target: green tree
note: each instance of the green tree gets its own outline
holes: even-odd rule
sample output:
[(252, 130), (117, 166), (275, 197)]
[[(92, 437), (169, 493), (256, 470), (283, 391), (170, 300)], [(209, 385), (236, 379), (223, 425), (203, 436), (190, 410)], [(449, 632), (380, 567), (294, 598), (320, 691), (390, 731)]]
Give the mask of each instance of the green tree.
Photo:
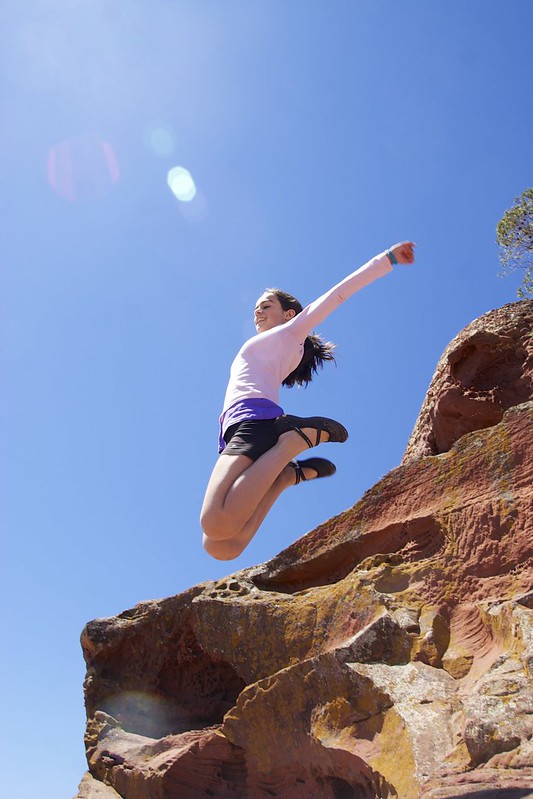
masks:
[(502, 266), (502, 275), (506, 275), (517, 269), (525, 269), (525, 274), (521, 284), (516, 293), (521, 299), (533, 295), (533, 188), (528, 188), (515, 201), (513, 206), (505, 212), (502, 218), (497, 225), (497, 242), (500, 248), (500, 262)]

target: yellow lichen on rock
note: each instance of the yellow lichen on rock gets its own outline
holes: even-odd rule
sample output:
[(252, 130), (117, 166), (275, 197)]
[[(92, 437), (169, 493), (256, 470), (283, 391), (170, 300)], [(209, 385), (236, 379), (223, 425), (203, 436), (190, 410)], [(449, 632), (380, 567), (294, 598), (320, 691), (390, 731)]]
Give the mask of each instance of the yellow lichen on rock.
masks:
[(87, 753), (91, 777), (84, 778), (78, 799), (272, 799), (446, 799), (488, 790), (517, 791), (525, 798), (533, 782), (533, 489), (533, 350), (531, 346), (533, 300), (494, 311), (466, 328), (447, 348), (438, 366), (403, 461), (350, 508), (305, 535), (268, 562), (164, 600), (147, 602), (115, 618), (92, 621), (81, 636), (86, 661)]

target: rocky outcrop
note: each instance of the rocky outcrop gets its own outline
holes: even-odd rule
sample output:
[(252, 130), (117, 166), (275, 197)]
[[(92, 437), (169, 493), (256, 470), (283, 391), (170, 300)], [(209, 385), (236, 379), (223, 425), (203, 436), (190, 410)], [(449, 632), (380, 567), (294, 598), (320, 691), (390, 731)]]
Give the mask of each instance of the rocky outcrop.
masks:
[(267, 563), (234, 574), (219, 583), (203, 583), (176, 597), (143, 603), (117, 617), (89, 622), (81, 637), (86, 664), (87, 751), (89, 770), (80, 787), (79, 799), (269, 799), (276, 796), (285, 799), (449, 799), (461, 796), (501, 799), (533, 798), (533, 330), (533, 301), (524, 301), (489, 313), (466, 328), (448, 347), (439, 364), (401, 466), (389, 473), (352, 508), (313, 530)]
[(506, 410), (532, 399), (533, 392), (533, 344), (531, 334), (532, 300), (508, 305), (484, 315), (467, 326), (447, 347), (440, 360), (406, 450), (404, 460), (446, 452), (462, 435), (489, 427), (501, 421)]

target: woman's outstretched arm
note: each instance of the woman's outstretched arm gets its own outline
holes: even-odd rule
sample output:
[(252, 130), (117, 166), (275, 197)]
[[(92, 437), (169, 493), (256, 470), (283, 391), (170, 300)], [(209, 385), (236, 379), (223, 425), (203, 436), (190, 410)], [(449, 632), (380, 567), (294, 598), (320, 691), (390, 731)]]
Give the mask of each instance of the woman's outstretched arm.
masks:
[(310, 304), (299, 314), (293, 319), (286, 323), (285, 327), (291, 328), (294, 333), (306, 335), (325, 319), (331, 312), (337, 308), (347, 299), (362, 288), (391, 271), (393, 263), (404, 264), (410, 264), (414, 262), (414, 242), (404, 241), (394, 245), (381, 254), (373, 258), (364, 265), (341, 281), (320, 297)]

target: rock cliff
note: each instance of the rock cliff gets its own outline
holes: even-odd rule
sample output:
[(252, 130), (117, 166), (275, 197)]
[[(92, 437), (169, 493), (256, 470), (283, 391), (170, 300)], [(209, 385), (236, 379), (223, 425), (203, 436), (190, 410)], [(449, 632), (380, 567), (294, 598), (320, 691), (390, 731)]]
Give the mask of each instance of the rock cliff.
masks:
[(80, 786), (78, 799), (368, 799), (450, 799), (454, 797), (517, 799), (533, 796), (533, 301), (523, 301), (488, 313), (465, 328), (447, 348), (440, 361), (401, 465), (385, 476), (355, 506), (304, 536), (269, 562), (161, 601), (144, 602), (114, 618), (94, 620), (81, 634), (86, 664), (87, 753), (89, 769)]

